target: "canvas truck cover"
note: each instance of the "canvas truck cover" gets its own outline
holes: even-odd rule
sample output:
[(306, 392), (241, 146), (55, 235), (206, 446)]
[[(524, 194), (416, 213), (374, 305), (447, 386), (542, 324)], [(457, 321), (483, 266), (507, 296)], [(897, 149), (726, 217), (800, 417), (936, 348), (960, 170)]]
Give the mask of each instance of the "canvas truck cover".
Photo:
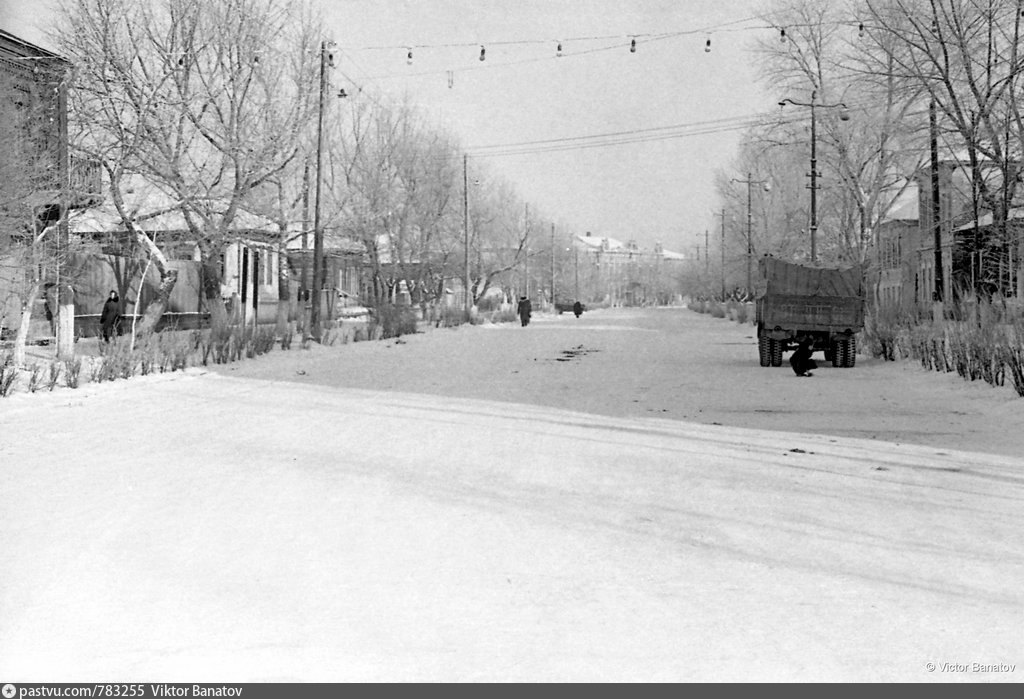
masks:
[(842, 268), (812, 267), (765, 256), (759, 262), (760, 276), (757, 297), (758, 320), (766, 328), (789, 334), (811, 331), (835, 333), (848, 331), (857, 332), (862, 328), (864, 315), (863, 274), (860, 266)]
[(863, 275), (860, 267), (838, 268), (812, 267), (784, 261), (766, 255), (759, 262), (761, 273), (760, 283), (757, 293), (758, 299), (767, 295), (777, 295), (817, 297), (863, 298)]

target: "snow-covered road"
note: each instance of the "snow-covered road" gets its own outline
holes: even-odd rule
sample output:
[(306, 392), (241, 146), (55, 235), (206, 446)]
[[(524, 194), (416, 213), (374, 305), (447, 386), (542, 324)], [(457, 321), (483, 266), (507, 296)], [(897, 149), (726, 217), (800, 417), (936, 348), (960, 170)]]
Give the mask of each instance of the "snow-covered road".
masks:
[[(226, 377), (195, 371), (11, 399), (0, 410), (0, 620), (0, 676), (4, 681), (673, 680), (1020, 680), (1024, 675), (1024, 479), (1019, 458), (868, 440), (750, 430), (652, 418), (603, 416), (527, 405)], [(968, 672), (943, 672), (943, 663), (968, 664)]]

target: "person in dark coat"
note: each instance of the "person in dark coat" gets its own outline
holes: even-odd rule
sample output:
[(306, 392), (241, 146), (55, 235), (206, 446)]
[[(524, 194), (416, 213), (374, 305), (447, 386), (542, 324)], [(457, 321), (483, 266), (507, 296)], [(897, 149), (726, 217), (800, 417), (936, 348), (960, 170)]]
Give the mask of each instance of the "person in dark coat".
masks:
[(532, 309), (531, 301), (526, 297), (524, 296), (520, 298), (518, 310), (522, 327), (529, 325)]
[(813, 351), (813, 340), (809, 337), (804, 337), (799, 341), (797, 349), (793, 353), (789, 360), (794, 372), (798, 377), (805, 376), (812, 376), (811, 371), (817, 368), (817, 364), (812, 357)]
[(119, 297), (116, 291), (112, 290), (109, 297), (105, 302), (100, 317), (100, 321), (102, 337), (104, 342), (109, 342), (112, 336), (119, 331), (121, 317), (120, 310)]
[(583, 307), (581, 303), (577, 300), (573, 306), (573, 311), (576, 317), (579, 318), (583, 311)]

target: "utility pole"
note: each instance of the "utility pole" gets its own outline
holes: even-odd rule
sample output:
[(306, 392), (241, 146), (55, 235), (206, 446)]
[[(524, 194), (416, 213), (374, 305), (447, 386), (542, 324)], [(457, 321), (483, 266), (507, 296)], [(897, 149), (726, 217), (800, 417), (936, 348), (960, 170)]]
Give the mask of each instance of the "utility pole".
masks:
[(556, 252), (555, 243), (555, 228), (553, 223), (551, 223), (551, 241), (550, 245), (551, 257), (551, 267), (550, 271), (551, 275), (551, 288), (550, 301), (553, 305), (555, 301), (555, 250)]
[(326, 86), (327, 42), (323, 40), (321, 44), (320, 59), (319, 109), (318, 115), (314, 217), (313, 289), (310, 320), (312, 337), (319, 342), (322, 336), (320, 324), (321, 298), (321, 288), (324, 284), (323, 275), (323, 233), (321, 225), (321, 208), (323, 129), (324, 105)]
[(810, 108), (811, 121), (810, 126), (810, 160), (811, 170), (809, 174), (811, 195), (810, 202), (810, 254), (812, 263), (816, 261), (817, 206), (817, 176), (818, 178), (816, 151), (816, 107), (827, 108), (843, 108), (839, 116), (840, 120), (845, 121), (850, 120), (847, 111), (848, 107), (842, 102), (831, 104), (819, 104), (816, 100), (817, 90), (811, 92), (811, 99), (809, 103), (795, 101), (789, 98), (785, 98), (778, 103), (780, 107), (790, 104), (797, 106), (805, 106)]
[[(746, 256), (747, 260), (747, 277), (746, 290), (747, 294), (752, 294), (752, 184), (762, 184), (766, 192), (771, 190), (767, 181), (763, 180), (752, 180), (752, 174), (748, 172), (748, 176), (746, 180), (733, 179), (732, 182), (746, 183), (748, 192), (747, 211), (747, 252)], [(813, 234), (812, 237), (812, 260), (814, 259), (813, 254)]]
[(470, 275), (469, 250), (469, 241), (468, 196), (468, 154), (464, 152), (463, 161), (464, 189), (463, 203), (464, 215), (464, 272), (465, 276), (464, 283), (465, 292), (464, 305), (464, 310), (467, 320), (469, 317), (471, 306)]
[(529, 205), (525, 204), (525, 212), (524, 255), (524, 284), (525, 296), (528, 300), (530, 297), (529, 268), (529, 209)]
[(817, 206), (817, 170), (816, 147), (816, 125), (814, 96), (813, 93), (810, 108), (811, 119), (810, 128), (811, 149), (810, 154), (810, 223), (809, 227), (810, 239), (810, 254), (812, 264), (816, 261)]
[(578, 252), (578, 248), (571, 236), (570, 241), (572, 245), (574, 254), (574, 263), (575, 285), (575, 297), (574, 301), (578, 301), (580, 299), (579, 278)]
[[(303, 213), (303, 226), (301, 236), (301, 250), (306, 251), (309, 247), (308, 233), (310, 226), (310, 207), (309, 188), (310, 170), (308, 158), (304, 164), (303, 177), (303, 189), (302, 193)], [(301, 272), (301, 300), (305, 302), (305, 297), (309, 287), (308, 268), (306, 264), (303, 264)]]
[(707, 228), (705, 231), (705, 247), (704, 245), (705, 253), (705, 273), (708, 274), (709, 270), (709, 232)]
[(726, 211), (724, 207), (721, 212), (721, 298), (724, 302), (726, 295), (725, 270), (725, 244), (726, 222)]
[(937, 125), (936, 102), (932, 99), (929, 105), (930, 147), (931, 168), (930, 166), (932, 204), (931, 209), (934, 246), (934, 282), (933, 301), (940, 304), (943, 300), (944, 290), (944, 275), (942, 249), (941, 218)]

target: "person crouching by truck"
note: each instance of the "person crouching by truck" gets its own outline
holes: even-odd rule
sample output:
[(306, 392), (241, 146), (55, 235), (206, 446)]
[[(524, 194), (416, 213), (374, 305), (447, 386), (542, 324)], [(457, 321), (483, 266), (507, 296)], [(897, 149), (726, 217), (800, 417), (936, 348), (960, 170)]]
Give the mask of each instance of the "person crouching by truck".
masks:
[(797, 349), (793, 353), (789, 360), (795, 374), (799, 377), (808, 377), (812, 376), (811, 370), (817, 369), (817, 364), (812, 357), (813, 351), (813, 339), (809, 337), (804, 337), (799, 340)]

